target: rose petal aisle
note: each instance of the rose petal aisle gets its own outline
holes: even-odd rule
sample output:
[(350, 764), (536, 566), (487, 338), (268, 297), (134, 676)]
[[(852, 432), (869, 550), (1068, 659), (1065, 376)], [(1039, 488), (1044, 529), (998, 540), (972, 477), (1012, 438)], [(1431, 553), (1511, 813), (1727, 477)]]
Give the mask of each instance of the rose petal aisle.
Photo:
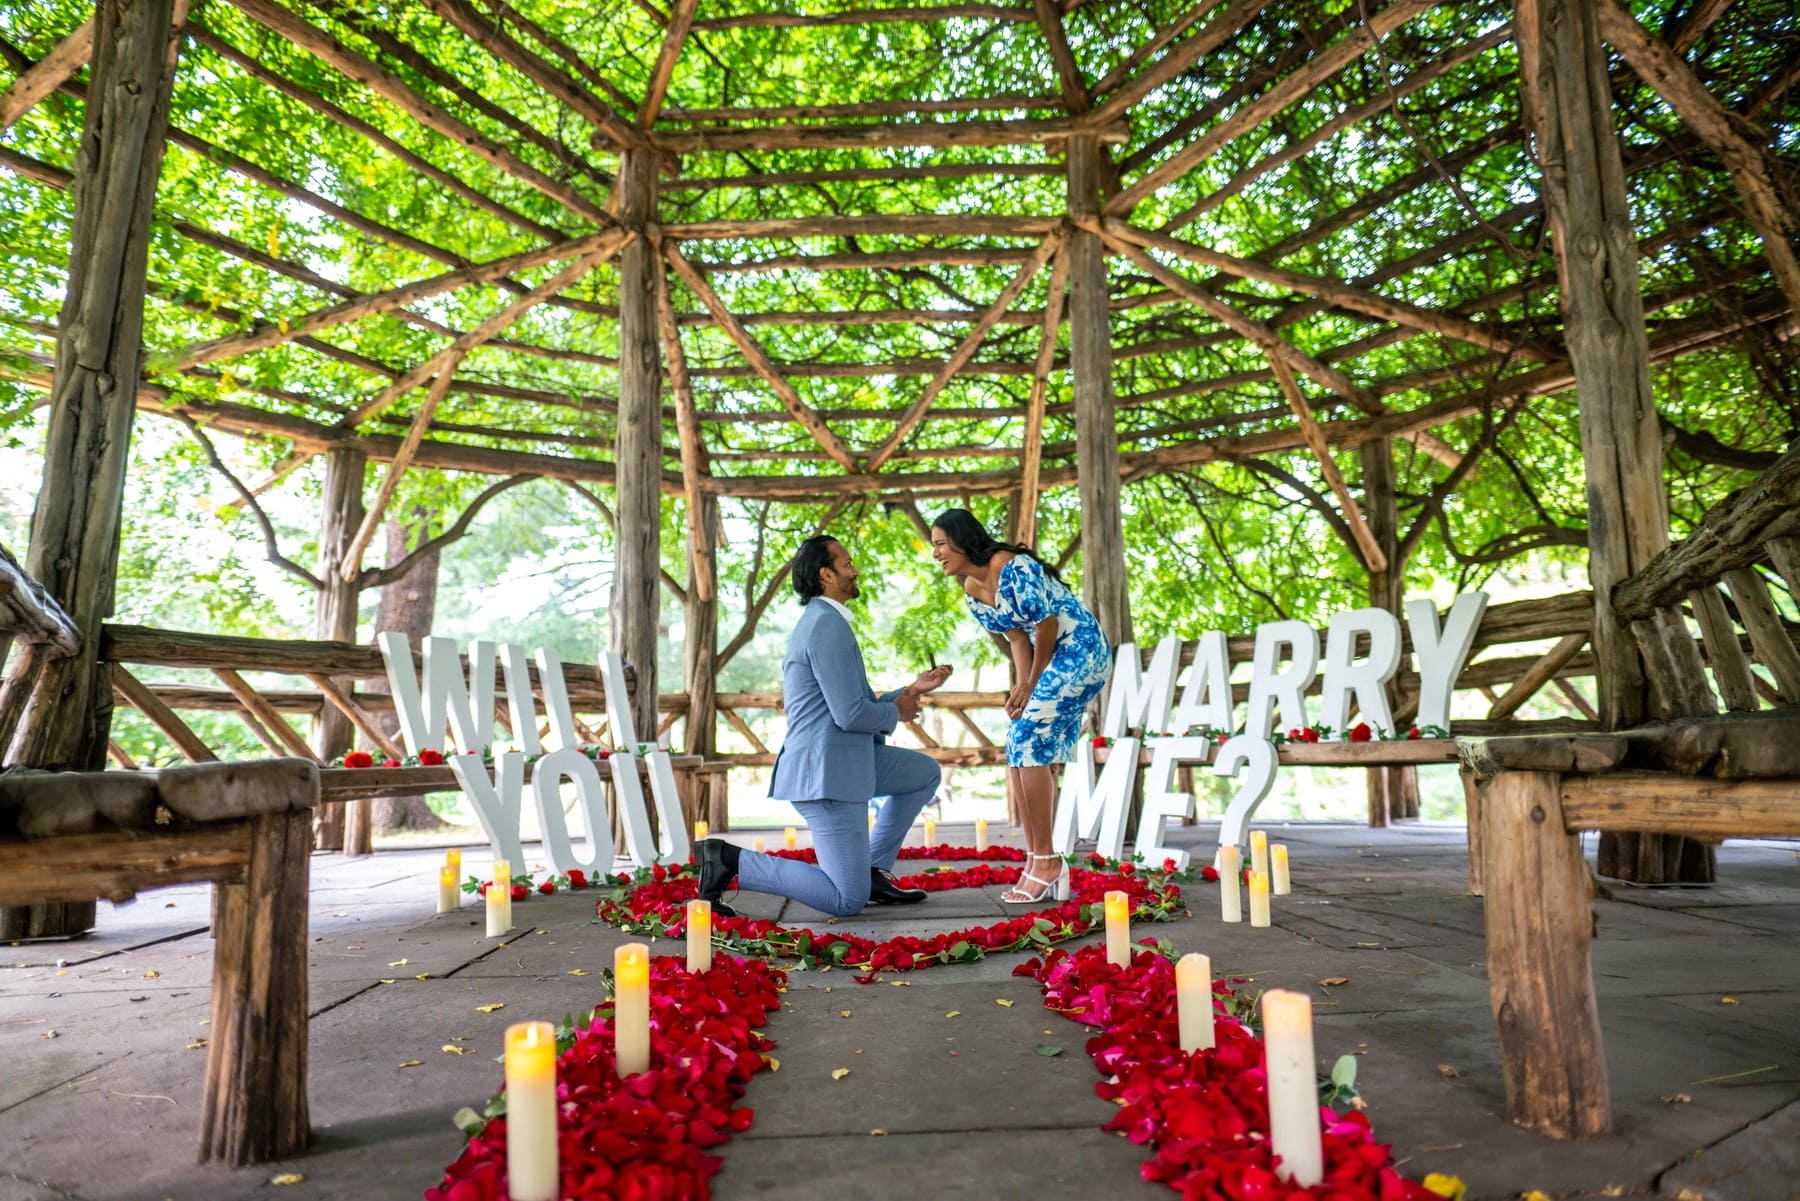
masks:
[[(1102, 897), (1113, 889), (1128, 894), (1132, 922), (1167, 922), (1184, 913), (1178, 881), (1189, 877), (1167, 865), (1155, 869), (1088, 856), (1071, 869), (1071, 899), (988, 925), (920, 937), (900, 936), (878, 941), (850, 933), (785, 926), (767, 918), (713, 916), (714, 939), (724, 950), (766, 958), (793, 958), (804, 968), (847, 966), (863, 970), (857, 981), (868, 983), (879, 970), (909, 970), (982, 959), (988, 953), (1042, 949), (1090, 933), (1102, 924)], [(682, 937), (685, 933), (685, 903), (697, 894), (697, 870), (691, 863), (671, 868), (657, 865), (630, 876), (612, 877), (613, 891), (595, 905), (599, 918), (627, 932), (655, 937)], [(990, 862), (1022, 862), (1024, 853), (1012, 847), (938, 847), (902, 847), (900, 859), (982, 860), (964, 869), (935, 869), (897, 879), (898, 886), (936, 892), (969, 887), (1012, 885), (1021, 875), (1018, 869), (993, 867)], [(811, 849), (772, 852), (780, 857), (813, 862)]]
[[(651, 1068), (621, 1081), (615, 1071), (613, 1024), (609, 1010), (600, 1009), (583, 1029), (560, 1031), (557, 1081), (560, 1198), (568, 1200), (705, 1198), (722, 1161), (707, 1152), (749, 1128), (755, 1115), (750, 1107), (733, 1108), (753, 1075), (769, 1065), (764, 1053), (776, 1044), (756, 1031), (779, 1005), (786, 974), (756, 959), (718, 958), (708, 973), (688, 973), (684, 959), (659, 955), (651, 959)], [(425, 1190), (426, 1201), (500, 1201), (507, 1197), (504, 1094), (488, 1104), (492, 1118), (474, 1135), (437, 1187)]]
[(1013, 974), (1039, 980), (1048, 1009), (1099, 1030), (1085, 1046), (1103, 1078), (1095, 1092), (1120, 1107), (1105, 1127), (1156, 1150), (1140, 1171), (1144, 1179), (1178, 1189), (1185, 1201), (1283, 1201), (1292, 1197), (1331, 1201), (1442, 1201), (1443, 1194), (1402, 1177), (1393, 1167), (1388, 1146), (1375, 1142), (1369, 1121), (1360, 1111), (1341, 1115), (1321, 1105), (1325, 1174), (1323, 1183), (1304, 1189), (1278, 1178), (1270, 1144), (1267, 1084), (1261, 1038), (1233, 1015), (1247, 1010), (1244, 1001), (1223, 982), (1215, 983), (1215, 1047), (1186, 1054), (1179, 1049), (1173, 963), (1157, 950), (1139, 950), (1124, 969), (1108, 962), (1102, 945), (1055, 951), (1017, 966)]

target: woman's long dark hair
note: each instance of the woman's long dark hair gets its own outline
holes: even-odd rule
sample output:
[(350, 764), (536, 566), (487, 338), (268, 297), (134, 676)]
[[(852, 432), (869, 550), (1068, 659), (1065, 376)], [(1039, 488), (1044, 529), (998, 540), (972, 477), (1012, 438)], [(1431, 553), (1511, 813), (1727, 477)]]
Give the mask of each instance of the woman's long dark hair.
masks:
[(942, 531), (950, 542), (975, 565), (986, 565), (997, 552), (1004, 551), (1027, 556), (1037, 561), (1048, 575), (1066, 588), (1067, 585), (1054, 565), (1046, 561), (1029, 546), (1004, 542), (994, 539), (980, 522), (967, 510), (956, 508), (945, 512), (934, 520), (932, 528)]

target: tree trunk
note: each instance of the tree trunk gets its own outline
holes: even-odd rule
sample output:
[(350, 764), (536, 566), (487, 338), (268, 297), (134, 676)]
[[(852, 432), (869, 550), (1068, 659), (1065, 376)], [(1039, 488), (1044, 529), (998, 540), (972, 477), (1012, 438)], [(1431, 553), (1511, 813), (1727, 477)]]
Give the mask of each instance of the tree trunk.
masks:
[[(1360, 447), (1364, 499), (1363, 512), (1387, 565), (1381, 570), (1369, 572), (1369, 603), (1404, 619), (1404, 563), (1400, 561), (1398, 527), (1391, 440), (1384, 438), (1368, 441)], [(1409, 765), (1371, 767), (1366, 774), (1368, 817), (1370, 827), (1385, 826), (1391, 821), (1418, 817), (1418, 789), (1416, 767)], [(1397, 712), (1401, 698), (1391, 683), (1388, 689), (1390, 712)]]
[[(1518, 0), (1516, 23), (1526, 117), (1533, 130), (1557, 259), (1567, 344), (1577, 384), (1587, 499), (1591, 579), (1596, 601), (1593, 643), (1602, 725), (1609, 730), (1632, 726), (1650, 717), (1653, 703), (1669, 717), (1673, 698), (1653, 697), (1635, 641), (1610, 602), (1615, 585), (1643, 568), (1668, 545), (1667, 501), (1661, 474), (1661, 440), (1650, 376), (1636, 244), (1624, 184), (1622, 160), (1613, 124), (1607, 62), (1592, 7), (1569, 0)], [(1601, 835), (1599, 870), (1641, 883), (1711, 880), (1711, 848), (1690, 851), (1676, 835), (1639, 835), (1628, 848), (1614, 835)]]
[[(326, 475), (321, 503), (321, 531), (318, 575), (322, 583), (315, 608), (315, 637), (322, 640), (356, 642), (359, 588), (342, 578), (342, 570), (352, 539), (363, 518), (363, 488), (368, 458), (359, 450), (333, 449), (326, 454)], [(324, 705), (313, 725), (313, 746), (322, 762), (330, 763), (352, 748), (355, 730), (349, 720), (333, 706)], [(346, 808), (367, 802), (321, 803), (315, 830), (316, 846), (326, 850), (346, 850)], [(347, 688), (350, 681), (338, 681)]]
[[(113, 613), (125, 477), (139, 384), (148, 243), (180, 28), (185, 22), (186, 0), (103, 0), (95, 16), (94, 47), (84, 128), (75, 163), (73, 190), (74, 221), (65, 301), (61, 312), (42, 479), (34, 512), (27, 569), (66, 610), (82, 636), (78, 654), (49, 663), (12, 746), (11, 763), (57, 770), (103, 770), (112, 708), (111, 667), (98, 660), (102, 622)], [(77, 934), (93, 925), (95, 906), (83, 903), (0, 909), (0, 938)]]
[[(660, 576), (660, 528), (662, 473), (661, 361), (656, 306), (656, 272), (662, 270), (656, 248), (640, 236), (621, 255), (619, 292), (620, 356), (616, 459), (617, 483), (617, 537), (610, 620), (610, 646), (637, 670), (632, 709), (638, 739), (647, 741), (656, 737), (658, 684), (657, 661)], [(652, 151), (633, 150), (623, 153), (616, 193), (620, 199), (619, 222), (629, 228), (641, 228), (655, 219), (657, 165)], [(615, 730), (613, 742), (624, 741)]]
[[(437, 549), (419, 559), (402, 579), (382, 588), (375, 626), (376, 631), (404, 633), (411, 648), (419, 650), (433, 623), (441, 555)], [(423, 794), (409, 796), (383, 797), (374, 800), (373, 829), (382, 833), (404, 830), (436, 830), (447, 824), (430, 809)], [(410, 523), (394, 520), (386, 523), (386, 563), (397, 563), (409, 553), (414, 537), (422, 543), (429, 535), (426, 510), (421, 506), (412, 510)], [(396, 738), (399, 731), (398, 717), (390, 713), (377, 717), (383, 732)], [(386, 693), (389, 686), (385, 680), (371, 683), (367, 691)]]
[[(690, 562), (687, 588), (684, 675), (689, 702), (685, 751), (709, 759), (716, 753), (716, 673), (718, 606), (716, 584), (702, 596), (700, 575), (716, 582), (716, 551), (719, 514), (717, 497), (707, 496), (702, 503), (702, 512), (697, 518), (707, 564), (699, 570)], [(699, 816), (709, 821), (713, 830), (723, 832), (729, 828), (728, 814), (705, 798), (698, 798)], [(715, 781), (723, 788), (723, 775), (702, 774), (695, 777), (709, 792)]]

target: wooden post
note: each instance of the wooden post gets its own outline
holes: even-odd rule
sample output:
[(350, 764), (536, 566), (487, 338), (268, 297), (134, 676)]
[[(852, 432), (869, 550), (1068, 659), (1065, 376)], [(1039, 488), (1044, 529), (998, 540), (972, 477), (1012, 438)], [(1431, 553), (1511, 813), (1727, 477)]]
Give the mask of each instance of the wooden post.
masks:
[(306, 809), (262, 814), (251, 819), (250, 858), (244, 881), (217, 884), (212, 1008), (203, 1106), (200, 1160), (240, 1165), (287, 1157), (306, 1148), (310, 1133), (307, 1095), (308, 1029), (307, 943), (312, 817)]
[[(1621, 155), (1612, 120), (1612, 94), (1594, 6), (1566, 0), (1516, 0), (1516, 39), (1521, 57), (1522, 101), (1543, 176), (1543, 191), (1553, 231), (1569, 357), (1576, 380), (1586, 483), (1590, 551), (1589, 572), (1596, 599), (1593, 645), (1601, 722), (1606, 729), (1622, 729), (1650, 717), (1648, 682), (1635, 641), (1610, 603), (1614, 586), (1648, 565), (1669, 544), (1667, 502), (1661, 474), (1662, 446), (1650, 376), (1636, 243), (1626, 196)], [(1639, 868), (1682, 861), (1682, 848), (1622, 847), (1618, 836), (1602, 834), (1599, 871), (1643, 883), (1675, 882), (1674, 876), (1644, 876)]]
[(1459, 772), (1465, 800), (1465, 818), (1467, 829), (1469, 891), (1471, 895), (1484, 896), (1481, 802), (1481, 785), (1473, 771), (1464, 765)]
[[(42, 479), (32, 522), (27, 570), (66, 611), (81, 635), (79, 653), (47, 664), (15, 736), (14, 763), (56, 770), (99, 770), (104, 767), (113, 701), (110, 665), (98, 662), (101, 623), (113, 612), (124, 484), (139, 382), (149, 234), (180, 28), (185, 22), (186, 0), (102, 0), (93, 18), (94, 46), (84, 127), (74, 162), (72, 235), (65, 300), (60, 316)], [(96, 909), (92, 902), (0, 909), (0, 937), (74, 935), (92, 926)]]
[[(355, 643), (359, 586), (343, 579), (342, 568), (355, 533), (363, 519), (363, 489), (368, 457), (360, 450), (332, 449), (326, 454), (326, 472), (321, 503), (321, 526), (318, 577), (321, 582), (315, 608), (315, 638)], [(352, 747), (355, 732), (351, 721), (333, 706), (323, 706), (313, 725), (313, 751), (321, 763), (332, 763)], [(367, 853), (367, 847), (352, 848), (346, 839), (347, 807), (369, 804), (365, 800), (322, 804), (319, 809), (316, 839), (321, 849)], [(367, 831), (366, 820), (359, 831)]]
[(1518, 1125), (1559, 1139), (1604, 1136), (1611, 1128), (1610, 1099), (1591, 966), (1593, 929), (1592, 884), (1578, 836), (1564, 830), (1560, 776), (1554, 773), (1502, 771), (1483, 784), (1481, 848), (1490, 995), (1501, 1041), (1509, 1118)]
[[(621, 255), (619, 292), (620, 352), (617, 434), (616, 554), (610, 617), (610, 645), (637, 671), (632, 706), (639, 739), (654, 738), (657, 721), (657, 637), (660, 595), (660, 532), (662, 468), (661, 361), (656, 300), (656, 274), (661, 268), (656, 249), (647, 238), (633, 238)], [(620, 222), (629, 229), (641, 229), (655, 218), (657, 165), (652, 151), (629, 149), (622, 155), (617, 186)]]
[[(1111, 366), (1107, 256), (1099, 234), (1079, 228), (1069, 235), (1068, 304), (1079, 493), (1083, 521), (1082, 597), (1115, 647), (1133, 638), (1125, 566), (1120, 493), (1121, 488)], [(1096, 218), (1104, 161), (1102, 145), (1092, 136), (1074, 136), (1067, 141), (1067, 203), (1071, 218)]]
[[(1391, 440), (1383, 437), (1363, 443), (1359, 449), (1362, 473), (1363, 513), (1384, 561), (1380, 569), (1369, 571), (1369, 603), (1404, 619), (1404, 563), (1401, 557)], [(1369, 767), (1366, 778), (1369, 826), (1386, 826), (1391, 819), (1418, 818), (1418, 789), (1416, 767), (1409, 765)], [(1389, 686), (1390, 711), (1397, 711), (1401, 700), (1397, 687)]]
[[(716, 668), (718, 609), (716, 588), (701, 589), (701, 579), (716, 580), (716, 536), (719, 523), (718, 500), (710, 494), (701, 501), (701, 512), (694, 517), (700, 538), (695, 540), (705, 548), (696, 552), (696, 559), (703, 555), (706, 562), (690, 561), (687, 589), (684, 656), (685, 688), (689, 701), (686, 723), (686, 751), (710, 761), (716, 754)], [(702, 801), (703, 812), (689, 815), (690, 824), (695, 817), (707, 819), (712, 830), (723, 832), (729, 828), (728, 815), (714, 813), (717, 807)], [(701, 773), (696, 776), (702, 797), (711, 792), (715, 779), (722, 782), (724, 777)]]

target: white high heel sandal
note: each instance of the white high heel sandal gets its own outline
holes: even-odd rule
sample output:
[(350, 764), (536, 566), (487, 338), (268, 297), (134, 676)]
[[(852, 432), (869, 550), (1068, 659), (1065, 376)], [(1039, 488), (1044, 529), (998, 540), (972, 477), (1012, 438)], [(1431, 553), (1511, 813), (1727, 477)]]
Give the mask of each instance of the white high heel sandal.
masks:
[[(1033, 860), (1051, 860), (1059, 863), (1059, 870), (1056, 875), (1048, 879), (1034, 875), (1028, 870), (1023, 871), (1019, 880), (999, 896), (1001, 903), (1012, 905), (1023, 905), (1044, 903), (1058, 899), (1059, 886), (1067, 877), (1067, 867), (1061, 863), (1061, 855), (1051, 854), (1027, 854), (1027, 870)], [(1024, 885), (1028, 882), (1041, 886), (1041, 891), (1034, 895), (1024, 892)]]

